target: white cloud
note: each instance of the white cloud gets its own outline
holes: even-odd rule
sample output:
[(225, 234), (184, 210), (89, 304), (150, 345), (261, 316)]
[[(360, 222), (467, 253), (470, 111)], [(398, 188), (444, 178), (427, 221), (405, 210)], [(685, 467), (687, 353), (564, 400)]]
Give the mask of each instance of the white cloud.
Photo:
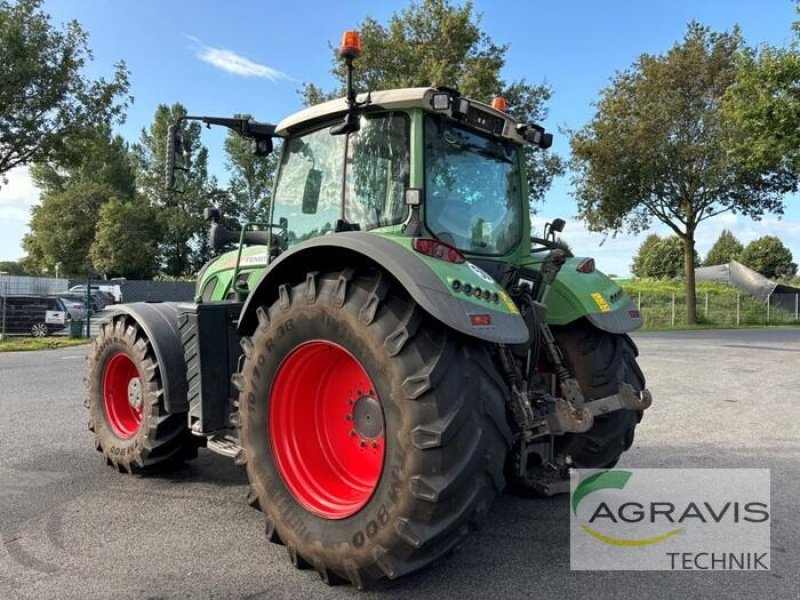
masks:
[(194, 36), (186, 35), (187, 39), (191, 40), (196, 45), (195, 54), (199, 59), (229, 73), (244, 77), (255, 77), (267, 79), (271, 81), (286, 80), (293, 80), (291, 77), (280, 71), (266, 65), (255, 62), (229, 49), (210, 47)]
[(13, 220), (27, 223), (30, 218), (30, 207), (38, 202), (40, 191), (35, 186), (26, 167), (18, 167), (6, 173), (7, 183), (0, 182), (0, 218)]
[(40, 191), (36, 188), (30, 177), (27, 167), (18, 167), (6, 173), (7, 183), (0, 182), (0, 260), (16, 260), (22, 257), (23, 253), (21, 246), (22, 237), (28, 232), (28, 223), (31, 217), (29, 208), (38, 203)]

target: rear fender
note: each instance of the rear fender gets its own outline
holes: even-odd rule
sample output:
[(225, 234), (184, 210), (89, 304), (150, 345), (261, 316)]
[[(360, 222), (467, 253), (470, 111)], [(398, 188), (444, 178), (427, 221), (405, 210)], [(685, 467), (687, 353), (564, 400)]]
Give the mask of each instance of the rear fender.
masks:
[[(560, 270), (547, 298), (547, 320), (550, 325), (564, 325), (584, 317), (600, 329), (612, 333), (626, 333), (640, 328), (643, 322), (639, 310), (622, 288), (602, 272), (595, 270), (589, 273), (584, 273), (577, 270), (578, 264), (587, 259), (579, 257), (570, 257)], [(531, 265), (535, 270), (539, 265)]]
[[(421, 254), (411, 249), (412, 238), (366, 232), (346, 232), (315, 238), (298, 245), (283, 254), (269, 266), (250, 294), (243, 308), (239, 323), (239, 334), (251, 335), (257, 324), (256, 309), (263, 305), (269, 305), (278, 298), (282, 284), (294, 285), (306, 280), (307, 273), (340, 270), (353, 266), (369, 266), (382, 269), (401, 285), (424, 311), (445, 325), (468, 336), (495, 343), (524, 343), (529, 339), (528, 330), (516, 307), (502, 287), (478, 267), (470, 263), (455, 264)], [(490, 300), (463, 293), (465, 284), (488, 291)], [(476, 315), (489, 315), (490, 325), (474, 325), (471, 318)], [(461, 291), (455, 291), (453, 285), (456, 280)], [(495, 293), (498, 301), (492, 301)]]

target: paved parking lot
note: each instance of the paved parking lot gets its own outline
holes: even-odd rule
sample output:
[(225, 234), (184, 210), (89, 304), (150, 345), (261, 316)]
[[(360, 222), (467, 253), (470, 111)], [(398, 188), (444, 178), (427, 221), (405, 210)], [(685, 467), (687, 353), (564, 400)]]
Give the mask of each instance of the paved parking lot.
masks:
[[(202, 450), (200, 458), (168, 476), (155, 478), (123, 476), (106, 467), (93, 447), (82, 404), (83, 346), (54, 351), (0, 355), (0, 598), (354, 598), (361, 595), (349, 587), (326, 588), (312, 571), (294, 571), (282, 548), (265, 542), (261, 514), (245, 506), (245, 473), (224, 458)], [(656, 401), (638, 430), (637, 441), (621, 464), (630, 467), (769, 467), (772, 471), (773, 528), (772, 572), (570, 572), (567, 498), (540, 500), (505, 496), (496, 501), (487, 524), (456, 554), (385, 592), (369, 595), (402, 598), (639, 598), (743, 598), (800, 599), (800, 329), (647, 333), (636, 336), (643, 368)]]

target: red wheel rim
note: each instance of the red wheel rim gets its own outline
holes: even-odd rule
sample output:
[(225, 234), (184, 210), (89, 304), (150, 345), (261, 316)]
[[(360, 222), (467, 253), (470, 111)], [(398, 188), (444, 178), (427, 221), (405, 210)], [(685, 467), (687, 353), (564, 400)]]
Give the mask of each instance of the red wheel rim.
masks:
[(134, 436), (142, 421), (143, 392), (139, 372), (130, 357), (125, 352), (116, 352), (108, 360), (105, 366), (102, 391), (104, 406), (108, 424), (117, 436), (124, 439), (129, 439)]
[(343, 519), (355, 514), (365, 506), (377, 487), (383, 468), (385, 441), (383, 412), (375, 388), (361, 363), (340, 345), (327, 341), (317, 340), (303, 344), (291, 352), (282, 363), (272, 385), (269, 405), (268, 428), (273, 455), (280, 475), (294, 498), (310, 512), (327, 519)]

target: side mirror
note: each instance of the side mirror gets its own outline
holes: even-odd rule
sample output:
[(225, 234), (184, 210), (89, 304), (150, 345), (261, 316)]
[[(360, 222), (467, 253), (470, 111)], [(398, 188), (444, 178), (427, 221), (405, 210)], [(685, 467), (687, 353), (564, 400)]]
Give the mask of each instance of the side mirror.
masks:
[(556, 218), (551, 222), (546, 224), (544, 230), (544, 239), (551, 239), (554, 243), (556, 238), (556, 233), (561, 233), (564, 229), (566, 224), (565, 220), (560, 218)]
[(302, 214), (316, 214), (321, 192), (322, 175), (322, 171), (313, 168), (308, 171), (305, 183), (302, 202)]
[(173, 190), (175, 181), (175, 168), (176, 152), (175, 147), (176, 125), (173, 124), (168, 126), (165, 163), (166, 163), (165, 178), (167, 190)]
[[(184, 142), (182, 134), (176, 123), (168, 126), (166, 149), (166, 186), (169, 191), (175, 190), (175, 175), (176, 171), (187, 171), (189, 164), (189, 154)], [(182, 160), (182, 165), (176, 165), (176, 155), (181, 152)]]
[(254, 138), (251, 143), (252, 153), (256, 156), (262, 157), (267, 156), (272, 153), (273, 149), (273, 143), (271, 137), (265, 137), (263, 138)]

